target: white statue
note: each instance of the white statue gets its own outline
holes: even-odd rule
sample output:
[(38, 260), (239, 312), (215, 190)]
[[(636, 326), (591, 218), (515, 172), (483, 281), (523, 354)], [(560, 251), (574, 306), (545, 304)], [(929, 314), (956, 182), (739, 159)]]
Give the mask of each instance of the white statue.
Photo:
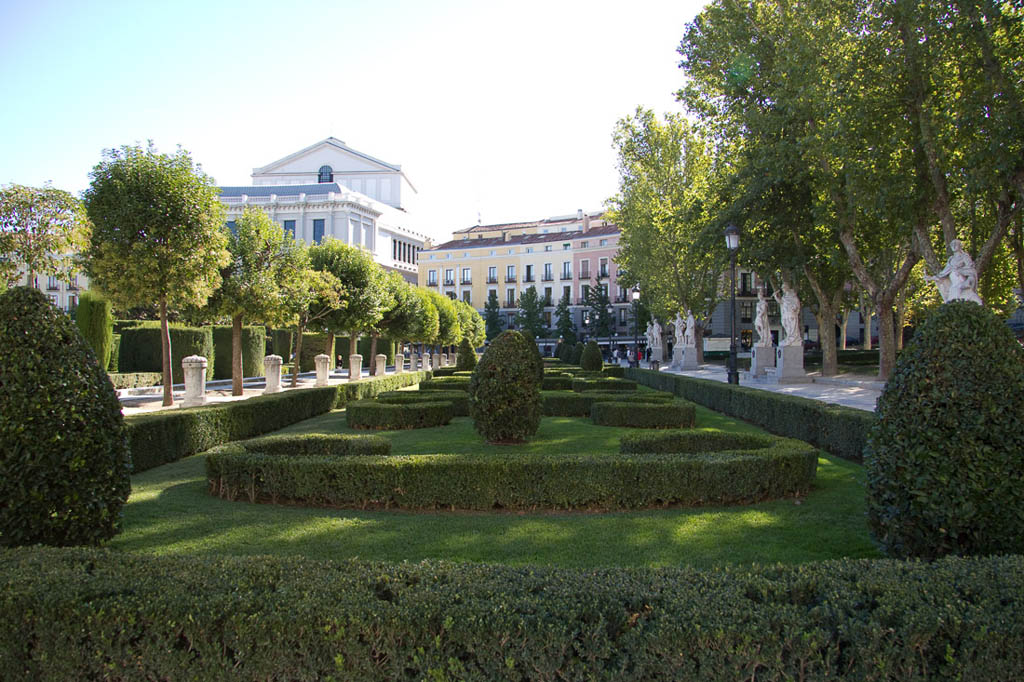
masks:
[(649, 320), (645, 333), (645, 337), (647, 344), (648, 349), (653, 346), (653, 323)]
[(685, 323), (680, 313), (677, 313), (674, 323), (674, 327), (675, 347), (681, 347), (684, 343), (684, 339)]
[(977, 293), (977, 271), (971, 256), (964, 250), (961, 240), (953, 240), (950, 244), (952, 253), (944, 268), (934, 276), (925, 275), (925, 280), (934, 281), (944, 302), (955, 300), (967, 300), (982, 304), (981, 300)]
[(791, 346), (802, 345), (802, 338), (800, 332), (799, 318), (800, 314), (800, 301), (794, 289), (784, 282), (782, 294), (775, 292), (774, 296), (780, 307), (781, 313), (781, 320), (785, 336), (779, 345), (784, 346)]
[(652, 327), (652, 347), (659, 348), (662, 346), (662, 327), (654, 317)]
[(685, 347), (696, 347), (696, 342), (695, 338), (696, 326), (695, 319), (692, 312), (688, 310), (687, 313), (687, 317), (686, 326), (683, 343)]
[(770, 327), (768, 319), (768, 304), (763, 285), (758, 290), (758, 300), (755, 313), (755, 329), (758, 335), (758, 346), (767, 347), (772, 345), (772, 341), (770, 333)]

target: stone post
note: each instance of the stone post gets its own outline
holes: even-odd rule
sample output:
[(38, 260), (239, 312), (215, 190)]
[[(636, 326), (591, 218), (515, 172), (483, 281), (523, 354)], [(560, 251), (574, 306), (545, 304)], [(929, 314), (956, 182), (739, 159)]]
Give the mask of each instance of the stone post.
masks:
[(360, 380), (362, 375), (362, 364), (363, 358), (361, 354), (353, 354), (349, 356), (349, 382), (355, 382)]
[(400, 374), (404, 372), (405, 360), (405, 355), (402, 353), (397, 353), (395, 357), (395, 373)]
[(459, 356), (458, 352), (453, 354), (452, 363), (455, 366), (459, 365), (458, 364), (458, 360)]
[(443, 353), (441, 355), (441, 366), (444, 367), (448, 366), (448, 355)]
[(431, 368), (435, 370), (441, 367), (441, 353), (433, 353), (431, 356)]
[(203, 405), (207, 402), (205, 391), (207, 358), (196, 355), (183, 358), (182, 362), (185, 384), (185, 396), (181, 406), (186, 408)]
[(411, 352), (409, 362), (409, 371), (414, 372), (418, 370), (419, 355), (415, 352)]
[(320, 354), (314, 357), (316, 373), (315, 387), (323, 387), (328, 385), (328, 378), (330, 370), (331, 357), (325, 354)]
[(421, 357), (421, 363), (420, 367), (423, 371), (430, 370), (432, 361), (431, 358), (431, 354), (428, 352), (424, 352)]
[(264, 359), (265, 374), (266, 380), (264, 394), (269, 394), (281, 392), (281, 371), (283, 359), (278, 355), (267, 355)]
[(377, 354), (375, 357), (376, 365), (375, 372), (375, 376), (382, 377), (386, 374), (386, 361), (387, 357), (386, 354)]
[(751, 351), (751, 363), (750, 376), (755, 377), (764, 375), (767, 368), (775, 368), (777, 352), (773, 346), (769, 345), (755, 345)]

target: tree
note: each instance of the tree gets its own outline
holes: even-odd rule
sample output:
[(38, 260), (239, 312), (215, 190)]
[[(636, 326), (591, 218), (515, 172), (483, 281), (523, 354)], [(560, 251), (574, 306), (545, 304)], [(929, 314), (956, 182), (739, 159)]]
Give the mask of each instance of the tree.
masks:
[(291, 379), (291, 386), (295, 388), (300, 367), (303, 336), (306, 329), (313, 325), (318, 325), (340, 306), (344, 293), (341, 284), (333, 274), (312, 269), (309, 261), (308, 248), (302, 242), (296, 242), (296, 259), (300, 274), (283, 282), (281, 292), (284, 308), (290, 316), (288, 322), (296, 326), (293, 369)]
[[(387, 336), (399, 343), (415, 334), (417, 327), (423, 314), (421, 299), (413, 292), (412, 288), (398, 272), (391, 271), (384, 274), (387, 306), (383, 312), (381, 320), (371, 327), (372, 340), (370, 354), (375, 357), (377, 350), (377, 341), (381, 335)], [(371, 376), (376, 374), (376, 361), (371, 361), (370, 366)]]
[(329, 334), (346, 333), (349, 337), (349, 356), (357, 352), (357, 339), (362, 332), (369, 330), (381, 320), (388, 301), (383, 283), (384, 271), (373, 259), (371, 254), (363, 249), (345, 244), (333, 238), (328, 238), (319, 244), (310, 246), (309, 253), (313, 268), (330, 273), (336, 277), (345, 293), (339, 305), (324, 321)]
[(522, 294), (519, 301), (519, 309), (514, 320), (518, 328), (529, 330), (533, 338), (542, 337), (545, 329), (543, 321), (544, 301), (540, 299), (535, 286), (529, 286)]
[(409, 340), (422, 345), (433, 343), (438, 336), (440, 327), (439, 314), (433, 298), (428, 290), (414, 286), (413, 290), (419, 301), (420, 314), (414, 332), (410, 334)]
[(84, 254), (86, 273), (117, 307), (127, 308), (158, 302), (160, 315), (163, 380), (163, 406), (173, 405), (170, 341), (167, 324), (169, 308), (188, 304), (202, 306), (220, 284), (219, 269), (229, 262), (230, 256), (226, 248), (227, 239), (223, 231), (224, 214), (213, 179), (196, 166), (187, 152), (181, 149), (172, 155), (159, 154), (152, 145), (146, 148), (127, 146), (104, 152), (103, 159), (91, 172), (91, 184), (84, 194), (84, 203), (93, 227), (89, 244)]
[(495, 290), (490, 290), (484, 309), (484, 315), (486, 335), (486, 340), (492, 340), (502, 333), (502, 323), (500, 315), (500, 305)]
[(457, 343), (461, 336), (461, 330), (454, 300), (435, 291), (428, 291), (437, 311), (439, 324), (437, 336), (433, 342), (439, 346), (449, 346)]
[(265, 212), (257, 208), (247, 208), (236, 222), (234, 231), (228, 235), (228, 249), (231, 255), (231, 263), (221, 271), (223, 282), (220, 290), (215, 296), (216, 308), (232, 320), (232, 395), (243, 395), (242, 338), (243, 323), (247, 319), (275, 323), (289, 316), (284, 297), (290, 279), (302, 276), (306, 259), (293, 237), (273, 222)]
[(556, 332), (563, 342), (569, 346), (575, 346), (577, 339), (576, 329), (570, 308), (570, 300), (568, 294), (563, 294), (555, 310), (556, 322)]
[(89, 229), (88, 219), (81, 202), (67, 192), (47, 186), (36, 188), (13, 184), (0, 188), (0, 277), (8, 288), (16, 284), (23, 268), (28, 273), (28, 285), (32, 286), (37, 273), (61, 275), (67, 277), (75, 273), (76, 265), (70, 256), (84, 245)]
[(470, 304), (460, 301), (456, 301), (456, 306), (459, 318), (462, 339), (467, 340), (472, 348), (476, 348), (482, 346), (486, 340), (485, 325), (483, 319), (479, 314)]
[[(589, 287), (586, 294), (585, 303), (590, 311), (591, 329), (593, 334), (598, 340), (604, 337), (610, 337), (614, 328), (614, 312), (611, 307), (610, 300), (606, 289), (595, 279), (593, 285)], [(597, 346), (599, 354), (601, 349)]]

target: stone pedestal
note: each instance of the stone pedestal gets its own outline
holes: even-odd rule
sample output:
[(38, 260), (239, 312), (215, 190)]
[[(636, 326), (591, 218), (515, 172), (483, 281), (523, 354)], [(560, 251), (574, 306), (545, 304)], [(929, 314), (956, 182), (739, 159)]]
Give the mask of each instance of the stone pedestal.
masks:
[(684, 346), (678, 345), (673, 348), (673, 354), (671, 362), (667, 369), (673, 371), (682, 369), (684, 352)]
[(363, 356), (360, 354), (353, 354), (349, 356), (349, 382), (355, 382), (361, 380), (362, 374), (362, 368)]
[(263, 394), (269, 394), (276, 393), (282, 391), (281, 382), (282, 357), (277, 355), (267, 355), (264, 359), (264, 363), (266, 382)]
[(418, 370), (419, 368), (420, 357), (418, 353), (412, 352), (409, 359), (409, 370), (413, 372)]
[(803, 350), (802, 345), (779, 346), (776, 351), (776, 377), (781, 381), (788, 379), (802, 379), (806, 378), (803, 362)]
[(437, 353), (431, 354), (431, 367), (433, 370), (440, 369), (441, 365), (441, 354)]
[(420, 366), (419, 368), (424, 371), (431, 369), (431, 357), (429, 352), (426, 352), (421, 355)]
[(755, 377), (764, 375), (767, 368), (775, 368), (776, 364), (776, 351), (775, 346), (754, 346), (751, 351), (751, 355), (750, 376)]
[(205, 394), (206, 370), (208, 362), (206, 358), (198, 355), (194, 355), (183, 358), (182, 363), (185, 385), (185, 395), (181, 407), (191, 407), (203, 405), (207, 400)]
[(380, 377), (384, 376), (386, 372), (386, 364), (387, 356), (384, 354), (377, 354), (375, 357), (375, 376)]
[(328, 385), (328, 378), (330, 371), (331, 357), (325, 354), (320, 354), (314, 357), (316, 373), (315, 387), (323, 387)]
[(441, 357), (441, 366), (443, 367), (447, 367), (448, 365), (448, 355), (442, 352)]
[(404, 354), (398, 353), (395, 357), (395, 373), (400, 374), (404, 372), (404, 368), (406, 359)]
[(697, 359), (697, 346), (684, 346), (682, 350), (682, 361), (680, 369), (683, 370), (695, 370), (699, 367)]
[(459, 365), (458, 364), (459, 353), (454, 353), (452, 359), (452, 364), (455, 366)]

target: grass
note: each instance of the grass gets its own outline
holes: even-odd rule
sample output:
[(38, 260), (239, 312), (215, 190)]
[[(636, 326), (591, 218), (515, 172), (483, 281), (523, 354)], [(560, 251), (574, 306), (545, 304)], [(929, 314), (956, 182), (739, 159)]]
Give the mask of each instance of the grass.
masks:
[[(583, 567), (692, 565), (702, 567), (778, 562), (795, 563), (842, 557), (878, 557), (868, 535), (864, 517), (863, 468), (823, 454), (820, 458), (816, 488), (804, 499), (786, 499), (742, 507), (711, 507), (597, 514), (581, 512), (511, 513), (360, 511), (229, 502), (207, 494), (203, 454), (133, 476), (133, 493), (124, 509), (124, 530), (110, 545), (125, 551), (165, 554), (212, 554), (302, 556), (326, 559), (362, 558), (392, 561), (438, 559), (519, 565), (534, 564)], [(522, 448), (527, 451), (575, 451), (616, 452), (625, 429), (592, 426), (587, 419), (545, 418), (536, 437)], [(508, 452), (508, 446), (484, 445), (467, 418), (457, 418), (447, 427), (384, 433), (392, 439), (394, 453), (471, 452)], [(343, 409), (286, 428), (281, 433), (349, 433)], [(698, 407), (699, 428), (761, 432), (755, 427)]]

